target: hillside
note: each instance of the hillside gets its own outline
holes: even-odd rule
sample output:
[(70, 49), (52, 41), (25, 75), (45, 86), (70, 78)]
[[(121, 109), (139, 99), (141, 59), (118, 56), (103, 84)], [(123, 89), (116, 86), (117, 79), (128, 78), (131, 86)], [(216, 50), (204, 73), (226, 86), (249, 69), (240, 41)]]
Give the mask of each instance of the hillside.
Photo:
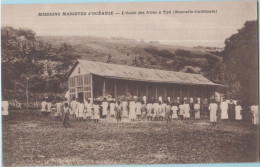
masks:
[(35, 39), (50, 43), (54, 46), (58, 46), (64, 43), (71, 45), (75, 48), (76, 53), (75, 54), (80, 56), (82, 59), (86, 59), (96, 61), (106, 62), (108, 56), (111, 55), (111, 63), (132, 65), (150, 68), (155, 68), (159, 69), (180, 71), (200, 73), (204, 74), (208, 67), (210, 63), (215, 62), (221, 61), (220, 57), (197, 49), (186, 47), (160, 44), (159, 42), (148, 42), (138, 41), (131, 39), (119, 38), (121, 37), (113, 38), (107, 38), (87, 36), (39, 36)]

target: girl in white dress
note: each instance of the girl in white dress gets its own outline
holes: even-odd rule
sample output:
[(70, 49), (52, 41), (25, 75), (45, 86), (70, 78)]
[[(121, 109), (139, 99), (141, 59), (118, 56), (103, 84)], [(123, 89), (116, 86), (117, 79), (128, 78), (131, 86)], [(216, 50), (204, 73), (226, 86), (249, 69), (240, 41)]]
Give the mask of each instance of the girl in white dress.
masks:
[(152, 115), (153, 117), (152, 112), (152, 110), (153, 106), (151, 102), (148, 100), (148, 102), (146, 106), (147, 112), (147, 118), (148, 122), (150, 119), (152, 122)]
[(137, 101), (136, 106), (135, 104), (136, 110), (136, 115), (138, 120), (140, 120), (141, 116), (141, 113), (142, 105), (140, 101)]
[(9, 105), (8, 101), (2, 101), (2, 116), (4, 116), (4, 117), (9, 115), (9, 110), (8, 112)]
[(159, 109), (159, 104), (160, 103), (157, 102), (153, 103), (153, 119), (154, 121), (158, 121)]
[(177, 119), (178, 117), (177, 113), (178, 109), (178, 107), (176, 103), (173, 103), (172, 108), (171, 106), (172, 114), (172, 119)]
[(236, 111), (235, 118), (237, 120), (242, 120), (242, 117), (241, 112), (242, 108), (239, 101), (238, 101), (236, 106), (235, 107), (235, 113)]
[(184, 106), (183, 101), (182, 101), (179, 106), (179, 115), (181, 119), (181, 121), (183, 121), (184, 115)]
[(41, 108), (42, 106), (41, 111), (42, 114), (46, 113), (47, 106), (47, 102), (44, 100), (46, 99), (44, 99), (41, 104)]
[(218, 108), (217, 104), (213, 99), (212, 101), (209, 105), (208, 109), (210, 112), (210, 122), (214, 125), (216, 126), (217, 120), (217, 108)]
[(73, 97), (73, 99), (70, 104), (71, 110), (70, 111), (70, 115), (73, 117), (75, 117), (75, 115), (77, 107), (77, 103), (75, 97)]
[(259, 123), (259, 112), (258, 105), (253, 105), (249, 107), (251, 108), (250, 109), (252, 114), (252, 121), (253, 125), (258, 125)]
[(196, 99), (194, 106), (195, 115), (195, 119), (200, 119), (200, 105)]
[(131, 100), (133, 101), (130, 101), (129, 106), (130, 112), (129, 113), (129, 117), (131, 121), (135, 120), (136, 118), (136, 105), (135, 101)]
[(98, 123), (98, 122), (100, 118), (100, 112), (99, 111), (100, 107), (97, 101), (95, 102), (94, 103), (94, 107), (93, 105), (94, 109), (94, 122), (97, 123)]
[(110, 109), (110, 114), (111, 118), (114, 118), (115, 116), (115, 102), (113, 101), (111, 101), (110, 105), (109, 103)]
[(185, 121), (189, 121), (190, 117), (190, 106), (187, 102), (186, 100), (183, 105), (184, 109), (184, 117)]
[(102, 108), (103, 112), (102, 113), (102, 117), (105, 118), (107, 117), (108, 103), (105, 98), (104, 101), (102, 103)]
[(128, 103), (125, 99), (122, 103), (122, 116), (123, 118), (127, 118), (128, 116), (128, 110), (127, 112), (128, 104)]
[(222, 101), (220, 105), (221, 113), (221, 119), (223, 120), (227, 120), (228, 118), (228, 105), (227, 101), (223, 101), (223, 103)]
[(81, 122), (83, 120), (84, 112), (84, 104), (85, 103), (81, 102), (79, 104), (79, 108), (78, 106), (79, 110), (78, 118)]

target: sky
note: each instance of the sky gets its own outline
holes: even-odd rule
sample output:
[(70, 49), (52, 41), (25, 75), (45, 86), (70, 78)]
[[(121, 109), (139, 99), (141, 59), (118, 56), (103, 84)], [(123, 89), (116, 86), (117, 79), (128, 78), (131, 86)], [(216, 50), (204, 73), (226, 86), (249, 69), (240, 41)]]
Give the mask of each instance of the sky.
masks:
[[(32, 29), (39, 36), (86, 36), (115, 37), (121, 37), (139, 40), (142, 39), (146, 41), (158, 41), (165, 44), (193, 47), (198, 45), (205, 46), (224, 47), (224, 40), (236, 32), (243, 26), (246, 21), (257, 20), (257, 1), (249, 1), (231, 1), (173, 2), (150, 2), (118, 3), (99, 3), (95, 4), (91, 3), (83, 4), (38, 4), (30, 5), (26, 4), (20, 5), (2, 5), (2, 26), (11, 26), (17, 28), (25, 28)], [(88, 15), (89, 12), (97, 12), (100, 11), (113, 11), (114, 13), (146, 11), (156, 11), (158, 14), (142, 14), (124, 15), (120, 14), (108, 15)], [(62, 15), (63, 12), (86, 12), (87, 15), (81, 16), (38, 16), (38, 13), (49, 13), (51, 12), (58, 12)], [(209, 10), (213, 10), (218, 11), (215, 13), (201, 13), (179, 14), (172, 14), (176, 10), (182, 11)], [(173, 12), (167, 15), (163, 14), (157, 12), (167, 10)]]

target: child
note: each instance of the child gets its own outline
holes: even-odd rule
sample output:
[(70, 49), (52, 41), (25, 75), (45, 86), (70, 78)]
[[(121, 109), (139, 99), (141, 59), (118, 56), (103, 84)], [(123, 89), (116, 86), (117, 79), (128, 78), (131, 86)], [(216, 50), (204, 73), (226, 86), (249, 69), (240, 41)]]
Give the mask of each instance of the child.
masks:
[(51, 115), (50, 114), (52, 110), (52, 102), (51, 104), (50, 100), (48, 100), (47, 105), (47, 115)]
[(74, 119), (76, 111), (77, 107), (77, 103), (75, 97), (73, 97), (73, 99), (70, 104), (71, 110), (70, 109), (70, 114)]
[(110, 109), (110, 114), (111, 118), (114, 118), (115, 116), (115, 102), (113, 101), (111, 101), (110, 105), (109, 103)]
[(98, 123), (98, 122), (100, 118), (100, 110), (99, 112), (100, 107), (101, 106), (99, 106), (97, 101), (95, 101), (94, 104), (93, 108), (94, 106), (94, 122), (97, 123)]
[(227, 120), (228, 118), (228, 105), (227, 101), (223, 101), (220, 103), (221, 115), (221, 119), (223, 120)]
[(142, 116), (142, 120), (145, 120), (147, 112), (146, 109), (146, 105), (144, 101), (143, 100), (141, 104), (142, 104), (141, 112)]
[(81, 121), (83, 120), (84, 110), (84, 104), (81, 100), (81, 102), (79, 102), (79, 106), (78, 109), (79, 113), (78, 114), (78, 120)]
[(138, 120), (140, 120), (141, 116), (141, 111), (142, 105), (140, 101), (138, 100), (136, 104), (136, 115)]
[(173, 103), (173, 106), (171, 107), (172, 113), (172, 119), (177, 119), (178, 117), (177, 112), (178, 108), (177, 103)]
[(105, 118), (107, 117), (108, 103), (105, 97), (104, 100), (102, 103), (102, 109), (103, 113), (102, 111), (102, 117)]
[(122, 105), (122, 109), (123, 109), (122, 113), (122, 117), (127, 118), (128, 116), (128, 111), (127, 110), (128, 106), (128, 102), (125, 100), (123, 100)]
[(61, 120), (62, 113), (61, 112), (62, 103), (61, 102), (57, 102), (56, 105), (56, 119), (59, 120), (57, 119)]
[(165, 112), (165, 116), (167, 123), (171, 121), (171, 105), (170, 107), (168, 100), (166, 103)]
[(63, 126), (67, 128), (68, 127), (70, 126), (69, 120), (70, 110), (68, 106), (68, 103), (64, 103), (63, 113), (64, 115), (63, 122)]
[(198, 100), (196, 100), (194, 106), (195, 115), (195, 119), (200, 119), (200, 103), (199, 105)]
[(134, 100), (132, 100), (131, 102), (130, 100), (129, 108), (130, 112), (129, 113), (129, 117), (131, 121), (134, 121), (136, 118), (136, 114), (135, 110), (136, 108), (136, 104)]
[(153, 105), (153, 113), (154, 111), (153, 116), (154, 121), (158, 121), (158, 117), (159, 113), (158, 114), (159, 110), (159, 103), (158, 102), (154, 102)]
[(147, 118), (148, 122), (150, 119), (152, 122), (152, 105), (151, 101), (148, 100), (148, 102), (146, 106), (147, 112)]
[(241, 112), (242, 108), (240, 104), (240, 101), (238, 101), (236, 106), (235, 107), (235, 113), (236, 111), (235, 119), (238, 120), (242, 120), (242, 117)]
[(47, 107), (47, 103), (45, 99), (44, 98), (41, 104), (41, 108), (42, 106), (41, 111), (41, 112), (43, 116), (46, 112)]
[(8, 109), (9, 107), (9, 102), (3, 99), (2, 104), (2, 117), (4, 122), (3, 122), (4, 124), (6, 120), (7, 121), (9, 113)]
[(185, 121), (189, 121), (190, 115), (190, 106), (185, 99), (184, 103), (183, 108), (184, 106), (184, 117)]
[(217, 120), (217, 109), (218, 107), (215, 101), (213, 99), (212, 101), (209, 105), (208, 109), (210, 112), (210, 121), (212, 124), (212, 125), (216, 126)]
[(184, 109), (184, 103), (182, 100), (179, 106), (179, 115), (181, 119), (181, 121), (183, 121)]
[(116, 111), (116, 116), (117, 122), (121, 122), (122, 116), (122, 107), (119, 100), (118, 102), (117, 100)]
[(252, 114), (252, 121), (253, 125), (258, 125), (259, 123), (259, 114), (258, 105), (253, 105), (249, 107), (251, 108), (250, 109)]

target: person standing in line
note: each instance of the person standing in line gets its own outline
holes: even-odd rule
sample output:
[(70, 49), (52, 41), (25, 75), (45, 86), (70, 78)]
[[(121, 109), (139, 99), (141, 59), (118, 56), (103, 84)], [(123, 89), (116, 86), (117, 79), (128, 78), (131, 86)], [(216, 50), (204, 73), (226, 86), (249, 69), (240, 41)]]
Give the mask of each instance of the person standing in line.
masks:
[(148, 102), (146, 106), (147, 114), (147, 120), (150, 121), (148, 120), (152, 121), (152, 116), (153, 118), (152, 111), (152, 107), (153, 107), (151, 102), (149, 99)]
[(153, 110), (154, 114), (153, 112), (153, 117), (154, 121), (158, 121), (159, 111), (159, 104), (157, 100), (155, 100), (155, 102), (153, 104)]
[(68, 103), (64, 103), (63, 112), (64, 115), (63, 120), (63, 126), (67, 128), (68, 127), (70, 127), (69, 118), (70, 113), (70, 109), (68, 105)]
[(225, 100), (220, 103), (221, 115), (221, 119), (225, 121), (226, 119), (227, 121), (229, 117), (228, 116), (228, 104), (226, 100), (224, 99)]
[(108, 103), (105, 97), (104, 100), (102, 103), (102, 109), (103, 113), (102, 111), (102, 117), (105, 118), (107, 117)]
[(141, 117), (141, 111), (142, 105), (140, 101), (141, 100), (137, 100), (136, 104), (135, 108), (136, 106), (136, 112), (137, 120), (139, 121)]
[(177, 103), (173, 103), (172, 108), (171, 106), (172, 115), (172, 119), (177, 119), (178, 117), (177, 113), (178, 109)]
[(81, 100), (81, 102), (79, 102), (79, 107), (78, 108), (79, 112), (78, 117), (79, 121), (83, 121), (84, 111), (84, 104)]
[[(145, 119), (147, 114), (146, 105), (146, 104), (143, 100), (141, 103), (142, 107), (141, 108), (141, 114), (142, 116), (141, 115), (143, 122)], [(144, 95), (144, 97), (145, 97), (145, 96)]]
[(242, 120), (242, 113), (241, 115), (242, 108), (240, 102), (241, 101), (238, 101), (236, 106), (235, 107), (235, 113), (236, 111), (235, 119), (238, 120)]
[(171, 107), (168, 101), (166, 102), (165, 113), (165, 118), (167, 123), (169, 123), (171, 120)]
[(76, 99), (74, 96), (70, 104), (71, 110), (70, 109), (70, 114), (74, 119), (76, 111), (77, 107), (77, 104)]
[(179, 107), (179, 114), (181, 121), (183, 121), (184, 115), (184, 103), (185, 102), (181, 101)]
[(42, 101), (41, 106), (42, 107), (41, 110), (41, 114), (44, 115), (46, 114), (47, 108), (47, 103), (45, 99), (45, 97)]
[(51, 115), (50, 114), (52, 110), (52, 104), (49, 98), (47, 101), (47, 115)]
[(254, 125), (258, 125), (259, 123), (259, 112), (258, 105), (253, 105), (249, 107), (251, 108), (250, 109), (252, 116), (252, 124)]
[(3, 98), (2, 105), (2, 116), (3, 124), (5, 124), (8, 119), (9, 111), (9, 103), (6, 99), (5, 101), (5, 98)]
[(187, 103), (186, 99), (184, 102), (183, 108), (184, 106), (184, 117), (185, 121), (189, 121), (190, 117), (190, 107), (189, 103)]
[(200, 119), (200, 105), (198, 101), (199, 100), (196, 100), (194, 105), (195, 119)]
[(125, 118), (129, 117), (128, 116), (128, 109), (127, 111), (128, 105), (128, 101), (127, 103), (126, 99), (124, 99), (121, 105), (122, 105), (122, 111), (123, 109), (122, 113), (122, 117)]
[(122, 118), (122, 107), (120, 101), (117, 101), (116, 110), (116, 116), (117, 122), (121, 122)]
[(217, 120), (217, 111), (218, 107), (216, 102), (214, 101), (216, 100), (212, 100), (210, 104), (209, 105), (208, 109), (210, 112), (210, 121), (212, 124), (212, 125), (216, 126)]
[(76, 105), (75, 114), (74, 112), (76, 119), (77, 120), (79, 121), (80, 120), (79, 117), (79, 109), (80, 103), (78, 98), (76, 98)]
[(116, 101), (112, 100), (109, 105), (110, 109), (110, 114), (111, 118), (114, 118), (115, 116), (115, 102)]
[(136, 119), (136, 104), (134, 100), (132, 98), (132, 101), (130, 101), (129, 106), (129, 111), (130, 109), (129, 116), (130, 120), (133, 121)]
[(61, 107), (62, 109), (62, 103), (58, 101), (56, 104), (56, 119), (59, 120), (57, 119), (61, 120), (62, 114)]
[(161, 121), (164, 121), (166, 118), (166, 111), (167, 101), (164, 101), (162, 104), (161, 117)]
[(231, 99), (230, 98), (228, 105), (228, 116), (229, 114), (228, 118), (231, 120), (235, 120), (235, 104), (233, 100)]
[(94, 109), (94, 122), (97, 123), (99, 122), (100, 116), (100, 107), (98, 103), (98, 101), (94, 101), (94, 107), (93, 105)]

